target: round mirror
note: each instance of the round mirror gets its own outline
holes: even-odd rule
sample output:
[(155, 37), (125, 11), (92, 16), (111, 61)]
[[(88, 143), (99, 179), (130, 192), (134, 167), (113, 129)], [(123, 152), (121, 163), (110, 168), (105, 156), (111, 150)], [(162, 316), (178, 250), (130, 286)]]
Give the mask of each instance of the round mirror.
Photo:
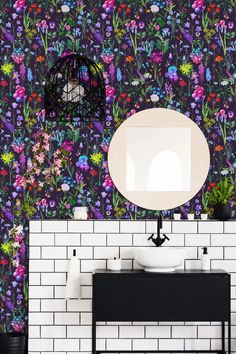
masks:
[(108, 165), (111, 177), (116, 187), (125, 198), (135, 204), (141, 207), (152, 210), (162, 210), (174, 208), (179, 206), (190, 200), (201, 188), (207, 176), (210, 163), (210, 157), (208, 144), (203, 134), (199, 128), (191, 119), (176, 111), (168, 109), (158, 108), (154, 108), (138, 112), (122, 123), (115, 133), (111, 141), (108, 154)]

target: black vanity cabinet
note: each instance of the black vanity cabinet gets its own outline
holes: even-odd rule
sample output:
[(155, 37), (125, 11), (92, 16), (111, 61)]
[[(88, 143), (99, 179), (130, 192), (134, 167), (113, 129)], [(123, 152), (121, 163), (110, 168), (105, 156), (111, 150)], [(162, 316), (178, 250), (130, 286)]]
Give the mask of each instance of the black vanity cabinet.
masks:
[[(98, 270), (93, 275), (93, 316), (92, 333), (93, 342), (92, 354), (99, 353), (96, 349), (96, 321), (128, 321), (126, 322), (138, 321), (207, 321), (222, 322), (222, 349), (214, 352), (225, 352), (225, 322), (228, 322), (228, 351), (230, 354), (230, 274), (221, 270), (205, 271), (197, 270), (177, 271), (173, 273), (150, 273), (142, 271), (121, 271), (115, 272)], [(210, 351), (201, 351), (205, 353)]]

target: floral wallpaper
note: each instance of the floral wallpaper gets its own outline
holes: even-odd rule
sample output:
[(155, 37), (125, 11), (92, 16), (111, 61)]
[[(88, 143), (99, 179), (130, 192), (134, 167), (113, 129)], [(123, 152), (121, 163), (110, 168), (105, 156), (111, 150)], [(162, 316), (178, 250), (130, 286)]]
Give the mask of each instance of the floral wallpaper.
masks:
[[(0, 39), (1, 43), (0, 84), (0, 131), (1, 135), (0, 154), (0, 214), (1, 218), (0, 253), (0, 331), (27, 331), (27, 242), (29, 218), (71, 218), (73, 206), (89, 206), (89, 217), (97, 219), (108, 218), (155, 218), (157, 213), (138, 208), (123, 198), (115, 188), (109, 175), (107, 163), (107, 152), (112, 135), (117, 127), (134, 113), (143, 109), (155, 107), (165, 107), (177, 110), (188, 116), (198, 124), (207, 138), (211, 153), (211, 168), (206, 182), (201, 191), (189, 202), (180, 208), (184, 216), (190, 209), (198, 213), (207, 206), (206, 192), (226, 175), (235, 185), (236, 151), (236, 134), (234, 105), (235, 89), (235, 64), (232, 57), (235, 52), (235, 33), (234, 14), (235, 0), (128, 0), (19, 0), (13, 1), (1, 0)], [(62, 124), (45, 119), (44, 100), (44, 87), (48, 70), (57, 59), (73, 52), (78, 52), (96, 61), (102, 70), (106, 85), (106, 117), (104, 122)], [(165, 211), (164, 216), (169, 218), (171, 211)]]

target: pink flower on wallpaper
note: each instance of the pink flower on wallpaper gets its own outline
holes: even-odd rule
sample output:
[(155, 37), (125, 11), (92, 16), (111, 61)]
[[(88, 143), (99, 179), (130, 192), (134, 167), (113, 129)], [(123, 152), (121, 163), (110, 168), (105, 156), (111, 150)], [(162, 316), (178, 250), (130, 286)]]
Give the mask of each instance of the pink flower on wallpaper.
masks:
[(104, 180), (103, 187), (105, 188), (106, 192), (110, 192), (111, 191), (113, 186), (113, 182), (110, 176), (108, 175), (105, 176), (105, 182)]
[(192, 6), (192, 8), (196, 11), (194, 12), (199, 13), (203, 10), (204, 6), (204, 0), (195, 0)]
[(106, 101), (107, 103), (111, 103), (113, 101), (115, 93), (115, 91), (114, 87), (110, 86), (111, 85), (106, 85)]
[(13, 60), (16, 64), (21, 64), (25, 57), (24, 53), (13, 53), (11, 56)]
[(156, 52), (152, 52), (150, 56), (151, 59), (156, 63), (161, 63), (163, 60), (163, 54), (162, 52), (158, 52), (154, 51)]
[(24, 330), (25, 325), (24, 321), (21, 321), (13, 320), (11, 324), (11, 325), (15, 332), (22, 332), (23, 328)]
[(204, 97), (204, 88), (201, 86), (195, 86), (195, 89), (193, 94), (192, 95), (193, 99), (194, 97), (195, 102), (200, 103)]
[(71, 141), (63, 141), (62, 145), (61, 145), (63, 149), (67, 151), (71, 151), (72, 153), (73, 149), (73, 142)]
[(101, 56), (102, 59), (105, 64), (110, 64), (112, 61), (114, 57), (114, 54), (110, 54), (102, 53)]
[(22, 86), (18, 85), (16, 86), (16, 90), (13, 96), (16, 100), (16, 102), (20, 103), (23, 102), (26, 97), (26, 88)]
[(15, 5), (14, 3), (13, 7), (16, 11), (17, 13), (21, 13), (26, 7), (26, 0), (16, 0)]
[(21, 142), (17, 143), (13, 142), (11, 145), (13, 149), (16, 153), (22, 153), (23, 150), (25, 146), (25, 144)]
[(113, 12), (112, 11), (114, 8), (115, 4), (115, 0), (106, 0), (103, 5), (103, 10), (104, 8), (107, 13)]
[(16, 268), (14, 273), (12, 274), (16, 277), (24, 277), (26, 274), (26, 267), (22, 265), (18, 265)]
[(24, 176), (18, 174), (16, 177), (15, 181), (13, 185), (15, 188), (24, 187), (26, 186), (26, 180)]

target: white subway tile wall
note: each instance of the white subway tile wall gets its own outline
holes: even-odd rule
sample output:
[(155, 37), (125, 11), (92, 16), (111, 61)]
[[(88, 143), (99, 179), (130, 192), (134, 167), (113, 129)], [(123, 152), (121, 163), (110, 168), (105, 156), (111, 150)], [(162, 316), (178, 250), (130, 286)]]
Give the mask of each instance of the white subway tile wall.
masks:
[[(151, 244), (147, 240), (149, 234), (155, 232), (157, 226), (155, 221), (149, 220), (132, 221), (106, 220), (100, 221), (46, 220), (30, 221), (29, 254), (30, 258), (29, 289), (29, 354), (69, 354), (78, 353), (82, 354), (91, 353), (91, 324), (92, 272), (96, 269), (107, 269), (107, 258), (122, 257), (122, 269), (136, 269), (140, 267), (133, 261), (133, 247), (145, 247)], [(221, 349), (221, 328), (219, 323), (189, 322), (172, 322), (148, 323), (144, 322), (122, 323), (99, 323), (97, 329), (97, 344), (98, 350), (197, 350)], [(200, 268), (201, 247), (208, 246), (211, 259), (211, 267), (217, 269), (221, 268), (231, 273), (232, 340), (232, 351), (236, 354), (236, 221), (221, 222), (215, 221), (184, 221), (163, 221), (163, 229), (171, 239), (165, 246), (187, 246), (187, 255), (184, 266), (187, 269)], [(80, 261), (81, 299), (72, 299), (68, 301), (64, 300), (67, 268), (68, 261), (72, 255), (73, 249), (77, 249), (77, 256)]]

